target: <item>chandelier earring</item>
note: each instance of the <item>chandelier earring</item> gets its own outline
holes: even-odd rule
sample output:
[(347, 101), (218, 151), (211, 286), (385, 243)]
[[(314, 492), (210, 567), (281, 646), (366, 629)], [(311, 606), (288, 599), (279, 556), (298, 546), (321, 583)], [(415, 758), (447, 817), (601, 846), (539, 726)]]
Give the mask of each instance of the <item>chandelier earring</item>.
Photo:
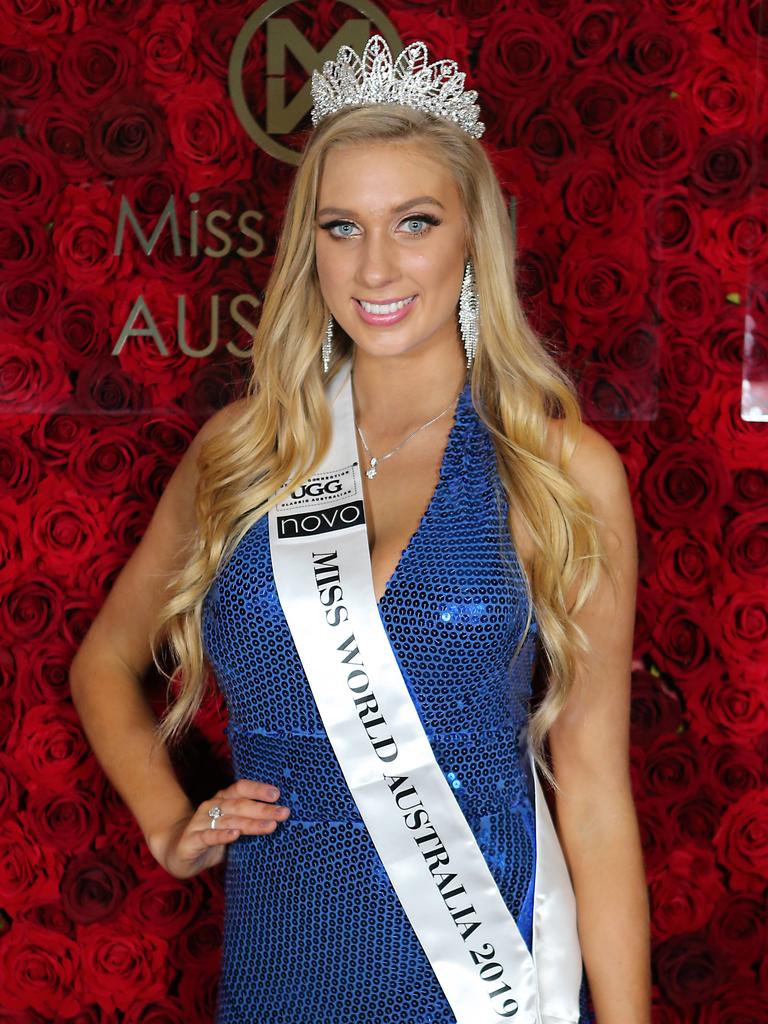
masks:
[(473, 268), (471, 260), (467, 260), (460, 294), (459, 311), (459, 320), (460, 330), (467, 358), (467, 368), (471, 368), (475, 354), (479, 329), (479, 300), (475, 286)]
[(322, 347), (322, 354), (323, 371), (326, 375), (329, 369), (332, 352), (333, 330), (333, 317), (329, 315), (325, 338)]

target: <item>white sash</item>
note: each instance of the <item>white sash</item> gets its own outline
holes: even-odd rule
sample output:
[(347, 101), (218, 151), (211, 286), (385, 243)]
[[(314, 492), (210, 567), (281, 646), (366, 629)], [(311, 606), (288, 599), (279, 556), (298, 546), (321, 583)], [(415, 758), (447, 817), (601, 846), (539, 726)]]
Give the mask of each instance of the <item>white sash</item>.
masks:
[(351, 792), (396, 893), (460, 1024), (557, 1024), (578, 1022), (582, 961), (577, 931), (575, 898), (566, 865), (529, 749), (528, 754), (534, 781), (537, 847), (532, 957), (434, 754), (402, 675), (379, 614), (374, 593), (356, 441), (349, 361), (329, 388), (333, 422), (332, 444), (315, 476), (268, 512), (271, 555), (277, 593), (329, 738)]

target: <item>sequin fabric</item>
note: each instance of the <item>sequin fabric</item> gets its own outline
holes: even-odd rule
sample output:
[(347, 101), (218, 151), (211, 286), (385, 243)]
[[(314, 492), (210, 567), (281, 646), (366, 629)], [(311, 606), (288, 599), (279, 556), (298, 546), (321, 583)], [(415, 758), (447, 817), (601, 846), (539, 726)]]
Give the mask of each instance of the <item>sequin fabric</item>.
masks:
[[(236, 776), (277, 784), (292, 814), (269, 835), (242, 836), (228, 848), (225, 879), (224, 945), (216, 1024), (456, 1024), (451, 1008), (411, 927), (362, 820), (331, 747), (279, 603), (271, 569), (267, 523), (264, 517), (246, 534), (204, 598), (202, 623), (204, 648), (229, 708), (228, 734)], [(538, 634), (535, 619), (515, 659), (515, 648), (525, 630), (527, 604), (521, 573), (506, 525), (507, 502), (499, 485), (491, 437), (474, 411), (468, 384), (458, 401), (435, 492), (379, 603), (379, 613), (435, 754), (525, 940), (531, 949), (535, 843), (534, 807), (522, 743)], [(583, 980), (581, 1024), (590, 1024)]]

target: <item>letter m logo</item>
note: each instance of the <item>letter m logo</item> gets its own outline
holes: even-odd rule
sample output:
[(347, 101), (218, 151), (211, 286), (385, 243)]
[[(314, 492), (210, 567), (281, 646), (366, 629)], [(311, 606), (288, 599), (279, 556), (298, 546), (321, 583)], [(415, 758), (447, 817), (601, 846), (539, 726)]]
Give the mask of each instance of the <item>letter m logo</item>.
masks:
[[(312, 70), (321, 68), (324, 61), (335, 59), (339, 48), (344, 43), (361, 53), (370, 34), (371, 24), (370, 19), (350, 19), (338, 30), (330, 41), (318, 53), (293, 22), (284, 18), (269, 18), (266, 23), (267, 33), (267, 85), (266, 130), (270, 135), (280, 135), (293, 131), (309, 110), (312, 102), (310, 88)], [(287, 50), (293, 55), (309, 77), (297, 94), (286, 104), (285, 81)]]

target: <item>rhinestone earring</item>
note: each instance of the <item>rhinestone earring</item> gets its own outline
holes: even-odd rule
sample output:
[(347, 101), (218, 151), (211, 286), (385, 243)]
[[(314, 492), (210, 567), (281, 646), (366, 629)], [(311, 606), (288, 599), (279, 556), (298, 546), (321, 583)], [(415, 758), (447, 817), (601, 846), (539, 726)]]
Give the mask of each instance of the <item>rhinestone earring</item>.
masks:
[(322, 347), (322, 354), (323, 371), (326, 375), (329, 369), (332, 351), (333, 329), (333, 317), (329, 316), (325, 338)]
[(460, 330), (467, 358), (467, 368), (471, 367), (475, 354), (478, 335), (479, 307), (479, 300), (474, 283), (474, 275), (471, 261), (467, 260), (460, 294), (459, 313)]

